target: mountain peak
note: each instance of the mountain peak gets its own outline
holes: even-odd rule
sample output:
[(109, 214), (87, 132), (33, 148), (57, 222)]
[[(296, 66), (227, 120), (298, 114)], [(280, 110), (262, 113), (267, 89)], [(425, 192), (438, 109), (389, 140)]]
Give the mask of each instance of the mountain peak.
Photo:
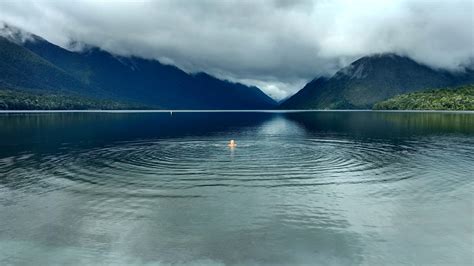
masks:
[(453, 86), (472, 83), (474, 79), (474, 72), (466, 71), (462, 73), (455, 73), (434, 69), (419, 63), (408, 57), (392, 53), (376, 54), (360, 58), (337, 72), (334, 76), (327, 80), (314, 80), (305, 85), (304, 88), (280, 105), (284, 108), (295, 109), (307, 108), (326, 109), (371, 108), (374, 103), (399, 94), (433, 88)]
[(365, 56), (353, 62), (348, 66), (341, 69), (335, 74), (334, 78), (339, 79), (362, 79), (366, 78), (375, 71), (386, 68), (389, 68), (393, 66), (404, 64), (418, 64), (410, 58), (393, 53), (381, 53), (377, 54), (373, 54), (368, 56)]
[(5, 38), (12, 42), (19, 44), (23, 44), (27, 41), (34, 41), (42, 38), (27, 32), (17, 27), (8, 24), (3, 22), (0, 22), (0, 36)]

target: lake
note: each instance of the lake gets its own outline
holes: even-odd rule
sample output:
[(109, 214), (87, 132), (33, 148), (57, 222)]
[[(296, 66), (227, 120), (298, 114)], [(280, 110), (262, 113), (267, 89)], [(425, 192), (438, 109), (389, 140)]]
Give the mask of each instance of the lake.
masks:
[[(330, 265), (439, 264), (473, 264), (474, 214), (474, 113), (400, 112), (370, 112), (162, 112), (0, 113), (0, 264), (62, 265), (69, 264), (248, 265), (276, 264), (291, 265), (313, 264)], [(238, 146), (232, 149), (226, 146), (229, 139), (234, 139)]]

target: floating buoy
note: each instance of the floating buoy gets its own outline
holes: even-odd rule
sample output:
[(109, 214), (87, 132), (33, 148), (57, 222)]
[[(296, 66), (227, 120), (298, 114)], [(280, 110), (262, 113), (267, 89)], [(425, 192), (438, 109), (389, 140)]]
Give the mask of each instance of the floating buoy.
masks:
[(228, 142), (228, 147), (229, 147), (233, 148), (237, 146), (237, 145), (234, 140), (230, 140), (229, 144)]

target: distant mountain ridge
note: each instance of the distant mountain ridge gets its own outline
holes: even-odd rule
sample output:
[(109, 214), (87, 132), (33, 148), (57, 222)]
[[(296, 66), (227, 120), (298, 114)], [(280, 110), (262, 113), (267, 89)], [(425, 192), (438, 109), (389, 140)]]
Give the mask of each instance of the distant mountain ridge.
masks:
[(81, 52), (72, 52), (51, 43), (42, 38), (7, 25), (1, 30), (0, 41), (0, 85), (9, 89), (30, 89), (69, 92), (89, 97), (98, 97), (172, 109), (272, 109), (278, 104), (258, 88), (218, 79), (204, 73), (189, 74), (176, 67), (162, 64), (155, 60), (150, 60), (134, 57), (123, 57), (114, 55), (94, 47)]
[(189, 74), (176, 67), (162, 64), (158, 61), (134, 57), (124, 57), (111, 54), (96, 47), (89, 46), (81, 51), (71, 51), (55, 45), (40, 37), (7, 25), (2, 28), (0, 24), (0, 89), (50, 91), (64, 95), (71, 94), (75, 96), (108, 100), (155, 108), (176, 109), (275, 109), (278, 105), (282, 109), (370, 109), (376, 103), (398, 95), (435, 88), (474, 84), (474, 69), (466, 68), (464, 72), (454, 73), (429, 67), (404, 56), (391, 53), (366, 56), (341, 69), (332, 76), (315, 78), (294, 95), (277, 103), (256, 87), (221, 80), (205, 73)]
[(315, 79), (307, 84), (298, 92), (280, 105), (281, 109), (370, 109), (377, 102), (387, 99), (396, 95), (433, 88), (446, 87), (474, 83), (474, 72), (471, 68), (462, 73), (452, 73), (447, 71), (434, 69), (418, 63), (407, 57), (397, 55), (392, 53), (361, 57), (329, 78), (323, 77)]

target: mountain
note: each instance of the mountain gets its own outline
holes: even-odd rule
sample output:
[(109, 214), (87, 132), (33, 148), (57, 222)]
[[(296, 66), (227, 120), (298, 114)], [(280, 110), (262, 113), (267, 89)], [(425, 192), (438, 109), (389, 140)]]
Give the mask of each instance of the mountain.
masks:
[(397, 95), (426, 89), (474, 83), (474, 71), (469, 69), (462, 73), (453, 73), (446, 71), (433, 69), (427, 66), (420, 64), (409, 58), (393, 54), (379, 54), (361, 58), (339, 71), (330, 78), (323, 77), (315, 79), (307, 84), (298, 92), (279, 106), (284, 109), (370, 109), (375, 103)]
[(0, 37), (0, 85), (7, 88), (34, 89), (69, 91), (80, 91), (86, 93), (95, 93), (87, 85), (78, 80), (72, 75), (27, 49), (1, 36)]
[(277, 105), (275, 101), (269, 97), (258, 88), (218, 79), (204, 73), (189, 74), (176, 67), (162, 64), (158, 61), (132, 57), (123, 57), (112, 54), (95, 47), (91, 47), (79, 52), (70, 51), (49, 42), (40, 37), (22, 31), (10, 26), (4, 26), (4, 37), (0, 37), (0, 55), (3, 61), (0, 65), (0, 85), (13, 89), (32, 89), (68, 91), (89, 97), (97, 97), (171, 109), (272, 109)]
[(373, 109), (380, 110), (474, 110), (474, 85), (470, 85), (466, 85), (454, 88), (444, 88), (410, 93), (399, 95), (384, 101), (375, 104)]

